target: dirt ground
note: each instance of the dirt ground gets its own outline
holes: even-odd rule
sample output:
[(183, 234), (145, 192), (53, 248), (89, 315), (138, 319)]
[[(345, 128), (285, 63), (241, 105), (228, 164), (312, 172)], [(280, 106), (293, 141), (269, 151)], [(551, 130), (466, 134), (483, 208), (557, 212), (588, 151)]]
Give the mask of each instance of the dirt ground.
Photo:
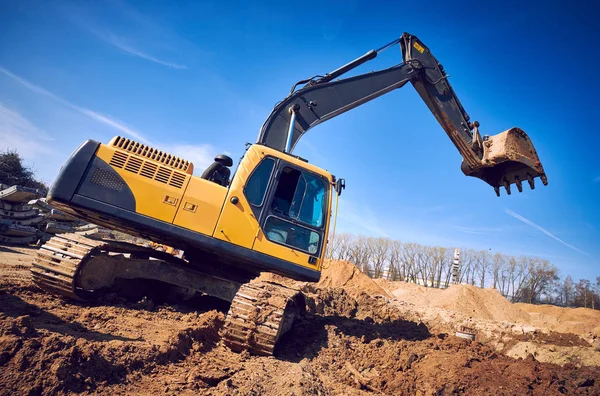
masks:
[[(392, 394), (431, 395), (461, 394), (480, 395), (486, 394), (509, 395), (600, 394), (600, 371), (598, 355), (597, 315), (589, 310), (580, 315), (551, 312), (555, 307), (538, 313), (537, 308), (511, 304), (495, 291), (456, 286), (446, 290), (421, 290), (415, 285), (370, 280), (348, 263), (331, 262), (319, 284), (296, 283), (307, 295), (308, 311), (281, 340), (274, 357), (259, 357), (230, 352), (219, 340), (219, 331), (223, 325), (227, 305), (207, 297), (196, 297), (188, 301), (161, 302), (155, 293), (148, 292), (148, 298), (127, 299), (112, 293), (93, 303), (75, 303), (42, 292), (31, 284), (28, 271), (33, 249), (0, 247), (0, 395), (103, 394), (330, 395)], [(455, 337), (458, 325), (470, 325), (477, 333), (475, 341)]]

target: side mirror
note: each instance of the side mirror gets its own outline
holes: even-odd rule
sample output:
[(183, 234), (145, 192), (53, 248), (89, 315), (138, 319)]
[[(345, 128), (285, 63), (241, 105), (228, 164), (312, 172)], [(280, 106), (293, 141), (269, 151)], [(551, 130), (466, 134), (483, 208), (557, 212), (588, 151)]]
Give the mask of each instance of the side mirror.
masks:
[(339, 197), (341, 195), (343, 188), (344, 190), (346, 186), (345, 183), (345, 179), (341, 178), (337, 180), (335, 185), (335, 189)]

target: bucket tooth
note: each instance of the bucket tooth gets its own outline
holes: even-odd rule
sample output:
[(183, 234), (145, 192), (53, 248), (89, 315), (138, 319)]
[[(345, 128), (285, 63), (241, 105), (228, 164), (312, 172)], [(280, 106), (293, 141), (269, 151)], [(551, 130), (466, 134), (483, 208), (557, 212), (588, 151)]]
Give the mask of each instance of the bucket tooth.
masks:
[(523, 191), (522, 184), (522, 183), (519, 177), (517, 175), (515, 178), (515, 183), (519, 192), (521, 193)]
[(508, 195), (511, 195), (511, 191), (510, 184), (507, 180), (505, 180), (504, 185), (506, 191)]
[(527, 174), (527, 178), (529, 185), (532, 190), (536, 188), (535, 187), (534, 179), (531, 174)]
[(495, 192), (498, 197), (500, 197), (500, 190), (498, 186), (495, 186), (493, 187)]

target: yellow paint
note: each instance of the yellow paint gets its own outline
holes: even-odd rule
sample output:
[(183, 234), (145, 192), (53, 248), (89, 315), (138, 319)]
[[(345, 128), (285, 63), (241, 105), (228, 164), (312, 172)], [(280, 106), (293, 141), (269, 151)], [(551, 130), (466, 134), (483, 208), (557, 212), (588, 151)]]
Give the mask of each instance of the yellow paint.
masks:
[[(109, 164), (115, 152), (119, 151), (127, 155), (129, 159), (118, 166), (110, 165), (122, 177), (135, 196), (137, 213), (207, 235), (293, 263), (316, 270), (321, 270), (327, 244), (332, 204), (332, 196), (335, 192), (332, 187), (332, 176), (324, 170), (276, 150), (259, 145), (253, 145), (248, 149), (235, 174), (229, 189), (212, 182), (180, 172), (182, 188), (172, 186), (173, 175), (164, 183), (158, 181), (158, 171), (149, 176), (142, 176), (141, 168), (135, 173), (127, 169), (130, 158), (135, 157), (138, 162), (151, 162), (153, 160), (105, 145), (100, 145), (96, 155)], [(279, 158), (299, 167), (325, 177), (330, 186), (322, 251), (315, 264), (308, 264), (309, 254), (268, 241), (261, 229), (244, 194), (244, 187), (251, 174), (265, 156)], [(237, 197), (237, 203), (231, 202), (233, 197)], [(161, 163), (155, 162), (157, 170)]]
[(274, 243), (268, 240), (262, 230), (260, 230), (255, 241), (253, 248), (256, 251), (284, 260), (315, 270), (317, 270), (319, 262), (315, 264), (310, 264), (308, 262), (310, 255), (298, 250), (295, 250), (289, 247)]
[[(327, 245), (326, 241), (329, 225), (329, 218), (331, 210), (331, 198), (332, 190), (330, 190), (326, 215), (327, 223), (324, 234), (324, 245), (320, 256), (315, 264), (308, 264), (309, 255), (300, 251), (274, 243), (266, 239), (243, 192), (246, 183), (253, 171), (259, 164), (264, 157), (268, 156), (282, 159), (289, 163), (308, 170), (325, 177), (331, 186), (332, 178), (330, 174), (322, 169), (281, 152), (270, 148), (258, 145), (253, 145), (247, 151), (234, 177), (224, 205), (222, 213), (214, 233), (214, 237), (248, 248), (309, 268), (316, 270), (320, 269)], [(233, 196), (238, 198), (238, 204), (230, 203)]]
[[(128, 170), (126, 161), (122, 167), (110, 166), (122, 177), (124, 181), (131, 190), (136, 200), (136, 212), (143, 215), (159, 220), (172, 223), (180, 203), (187, 184), (192, 176), (181, 172), (185, 177), (182, 187), (178, 188), (141, 175)], [(144, 161), (150, 161), (143, 157), (136, 156), (122, 150), (118, 150), (107, 145), (101, 144), (97, 150), (96, 155), (109, 164), (114, 154), (117, 150), (128, 155), (128, 162), (132, 157)], [(168, 178), (168, 183), (172, 180)]]
[(413, 45), (413, 47), (419, 51), (420, 53), (424, 53), (425, 49), (424, 47), (419, 44), (419, 43), (415, 41)]
[(174, 224), (181, 227), (207, 235), (212, 236), (224, 202), (228, 190), (225, 187), (198, 177), (192, 177), (182, 199), (183, 204), (180, 207), (175, 217)]
[[(250, 205), (245, 197), (243, 190), (246, 183), (252, 172), (260, 162), (263, 156), (256, 148), (258, 146), (252, 146), (247, 151), (236, 172), (231, 183), (220, 218), (214, 233), (214, 237), (246, 248), (251, 249), (259, 227), (258, 221), (254, 216)], [(238, 200), (237, 204), (232, 204), (231, 199), (236, 196)]]

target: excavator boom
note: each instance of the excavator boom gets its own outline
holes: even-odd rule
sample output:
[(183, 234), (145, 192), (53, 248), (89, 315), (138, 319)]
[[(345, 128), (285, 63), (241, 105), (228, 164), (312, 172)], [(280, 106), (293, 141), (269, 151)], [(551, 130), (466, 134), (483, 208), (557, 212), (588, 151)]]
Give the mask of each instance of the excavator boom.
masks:
[[(492, 186), (498, 196), (500, 187), (505, 187), (507, 194), (511, 193), (510, 185), (514, 183), (521, 193), (523, 181), (527, 180), (531, 188), (534, 189), (534, 178), (539, 177), (543, 184), (547, 186), (547, 178), (532, 142), (524, 131), (518, 128), (511, 128), (494, 136), (481, 136), (478, 121), (471, 122), (450, 84), (443, 67), (420, 40), (414, 35), (405, 32), (400, 38), (377, 50), (372, 50), (353, 61), (324, 76), (318, 76), (297, 82), (287, 97), (276, 106), (261, 128), (257, 143), (287, 152), (292, 152), (298, 140), (312, 127), (403, 86), (410, 82), (414, 87), (456, 147), (463, 158), (461, 169), (465, 175), (479, 178)], [(403, 60), (400, 64), (381, 70), (339, 80), (334, 79), (376, 57), (378, 53), (396, 44), (400, 44)], [(304, 83), (300, 90), (295, 88)]]

